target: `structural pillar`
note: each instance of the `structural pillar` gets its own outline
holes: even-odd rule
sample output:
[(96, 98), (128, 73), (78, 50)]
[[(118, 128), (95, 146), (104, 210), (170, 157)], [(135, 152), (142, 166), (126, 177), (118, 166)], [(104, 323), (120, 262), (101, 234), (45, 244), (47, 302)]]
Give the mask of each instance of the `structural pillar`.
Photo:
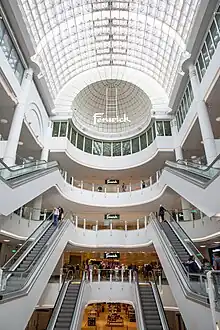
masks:
[(196, 72), (194, 65), (190, 64), (188, 68), (189, 72), (189, 75), (196, 104), (196, 108), (199, 122), (201, 131), (202, 139), (205, 151), (207, 162), (209, 164), (215, 159), (217, 155), (217, 151), (214, 137), (210, 120), (206, 104), (205, 103), (200, 94), (200, 85)]
[(12, 166), (15, 164), (16, 158), (17, 149), (21, 131), (25, 113), (27, 101), (30, 92), (31, 84), (33, 76), (33, 70), (30, 68), (25, 71), (25, 72), (22, 84), (22, 89), (18, 104), (15, 109), (14, 114), (11, 125), (7, 143), (4, 155), (4, 161), (8, 166)]
[(174, 146), (175, 154), (176, 161), (181, 160), (183, 160), (183, 156), (182, 147), (180, 146), (179, 137), (178, 133), (176, 120), (173, 120), (171, 125), (171, 129), (172, 133)]
[(184, 220), (191, 220), (191, 205), (187, 200), (182, 197), (181, 198), (181, 203), (183, 215)]

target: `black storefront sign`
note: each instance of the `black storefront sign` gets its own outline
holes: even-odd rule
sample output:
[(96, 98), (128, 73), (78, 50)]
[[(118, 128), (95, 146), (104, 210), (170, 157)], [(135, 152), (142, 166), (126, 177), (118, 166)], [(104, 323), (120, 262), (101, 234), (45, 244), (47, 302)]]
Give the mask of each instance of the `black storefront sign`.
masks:
[(105, 214), (104, 217), (105, 220), (119, 220), (120, 219), (120, 215), (118, 214)]
[(106, 179), (105, 182), (105, 184), (119, 184), (119, 180), (115, 179)]
[(111, 252), (109, 253), (105, 252), (104, 255), (104, 259), (120, 259), (120, 253), (118, 252)]

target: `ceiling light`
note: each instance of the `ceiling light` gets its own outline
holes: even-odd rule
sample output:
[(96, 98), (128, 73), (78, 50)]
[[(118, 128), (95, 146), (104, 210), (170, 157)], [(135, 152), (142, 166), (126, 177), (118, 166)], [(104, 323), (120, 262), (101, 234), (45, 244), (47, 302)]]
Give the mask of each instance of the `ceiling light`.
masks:
[(216, 117), (216, 121), (219, 122), (220, 122), (220, 117)]
[(8, 120), (6, 119), (0, 119), (0, 123), (5, 124), (9, 123), (8, 122)]
[(30, 160), (33, 160), (35, 158), (32, 156), (28, 156), (29, 161)]
[(18, 246), (22, 246), (22, 243), (19, 243)]
[(206, 245), (202, 245), (199, 247), (204, 248), (206, 247)]
[(194, 155), (190, 157), (192, 158), (190, 159), (196, 159), (198, 157)]
[(24, 142), (20, 141), (19, 140), (18, 145), (22, 146), (24, 144), (22, 143)]
[(6, 239), (2, 240), (5, 242), (10, 242), (10, 240)]
[(214, 244), (220, 244), (220, 241), (215, 241)]
[(204, 141), (201, 141), (201, 144), (204, 144)]

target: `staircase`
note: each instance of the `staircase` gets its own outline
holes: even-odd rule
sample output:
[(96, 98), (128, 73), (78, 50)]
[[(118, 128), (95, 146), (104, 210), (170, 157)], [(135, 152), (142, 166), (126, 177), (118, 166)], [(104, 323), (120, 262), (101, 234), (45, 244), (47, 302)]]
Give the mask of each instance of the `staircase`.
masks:
[(149, 283), (145, 283), (147, 284), (139, 284), (139, 289), (140, 299), (142, 307), (144, 321), (146, 329), (147, 330), (163, 330), (163, 329), (159, 314), (158, 309), (151, 284)]

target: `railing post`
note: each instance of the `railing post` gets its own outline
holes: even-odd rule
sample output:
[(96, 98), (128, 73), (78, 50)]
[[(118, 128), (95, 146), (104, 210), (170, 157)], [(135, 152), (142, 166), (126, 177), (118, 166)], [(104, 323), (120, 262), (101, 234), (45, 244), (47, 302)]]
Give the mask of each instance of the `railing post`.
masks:
[(96, 220), (96, 234), (98, 230), (98, 220)]
[(152, 186), (152, 177), (150, 177), (149, 182), (150, 186)]
[(159, 178), (159, 174), (157, 170), (156, 175), (156, 182), (158, 182)]
[(106, 186), (104, 189), (105, 197), (106, 199)]
[(130, 181), (129, 186), (129, 190), (131, 194), (132, 191), (132, 185)]
[(84, 234), (85, 236), (86, 224), (86, 219), (84, 217), (83, 222), (83, 226)]
[(93, 182), (92, 184), (92, 190), (93, 194), (95, 190), (95, 186)]
[(124, 271), (122, 267), (121, 269), (121, 282), (125, 281), (124, 280)]
[(139, 220), (140, 219), (137, 219), (137, 229), (138, 231), (140, 227)]
[(93, 270), (91, 269), (89, 270), (90, 274), (90, 283), (92, 283)]
[(81, 179), (80, 186), (81, 192), (82, 194), (83, 186), (83, 181)]
[(71, 177), (70, 179), (70, 183), (73, 187), (73, 177)]
[(78, 228), (78, 216), (76, 215), (75, 227)]
[(140, 181), (140, 184), (141, 194), (143, 194), (143, 190), (142, 181)]
[(100, 282), (101, 276), (100, 277), (101, 272), (100, 268), (99, 270), (98, 268), (98, 282)]
[(119, 186), (117, 186), (117, 199), (119, 196)]
[(110, 236), (112, 236), (112, 227), (113, 229), (112, 219), (110, 222)]
[(130, 268), (129, 273), (129, 283), (133, 282), (132, 281), (132, 272)]
[(112, 271), (110, 269), (110, 283), (112, 283)]
[(125, 221), (125, 236), (127, 236), (127, 221)]
[(45, 222), (47, 215), (47, 209), (44, 209), (43, 221), (44, 220)]

